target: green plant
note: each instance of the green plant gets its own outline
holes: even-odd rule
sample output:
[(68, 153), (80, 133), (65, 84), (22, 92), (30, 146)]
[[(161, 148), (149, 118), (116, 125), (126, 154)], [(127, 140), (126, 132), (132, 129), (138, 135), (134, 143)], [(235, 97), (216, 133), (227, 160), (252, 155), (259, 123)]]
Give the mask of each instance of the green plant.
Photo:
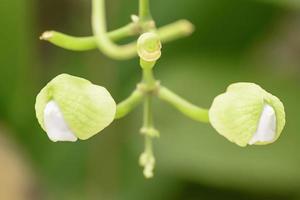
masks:
[[(139, 0), (139, 16), (132, 15), (132, 22), (114, 31), (107, 32), (105, 14), (105, 0), (92, 0), (92, 25), (94, 37), (74, 37), (54, 31), (47, 31), (40, 38), (63, 48), (78, 51), (84, 51), (97, 48), (110, 58), (120, 60), (133, 58), (138, 55), (143, 74), (142, 80), (129, 97), (117, 105), (105, 88), (95, 85), (84, 79), (65, 74), (57, 76), (43, 88), (36, 100), (36, 114), (40, 124), (47, 133), (50, 139), (54, 141), (75, 141), (79, 138), (84, 140), (89, 138), (102, 130), (114, 120), (124, 117), (140, 103), (144, 103), (144, 116), (141, 132), (145, 138), (145, 149), (140, 158), (140, 165), (144, 167), (144, 174), (146, 178), (152, 178), (155, 162), (152, 147), (152, 139), (159, 137), (159, 132), (155, 128), (152, 113), (152, 99), (156, 97), (170, 104), (191, 119), (205, 123), (210, 123), (218, 132), (229, 140), (241, 146), (252, 144), (262, 145), (274, 142), (279, 136), (285, 124), (285, 117), (284, 108), (280, 100), (253, 83), (237, 83), (230, 85), (225, 93), (216, 97), (210, 109), (201, 108), (187, 101), (160, 84), (153, 74), (153, 68), (161, 55), (162, 44), (190, 35), (193, 31), (193, 25), (185, 19), (157, 29), (149, 9), (149, 0)], [(113, 42), (131, 36), (139, 36), (137, 41), (124, 45), (118, 45)]]

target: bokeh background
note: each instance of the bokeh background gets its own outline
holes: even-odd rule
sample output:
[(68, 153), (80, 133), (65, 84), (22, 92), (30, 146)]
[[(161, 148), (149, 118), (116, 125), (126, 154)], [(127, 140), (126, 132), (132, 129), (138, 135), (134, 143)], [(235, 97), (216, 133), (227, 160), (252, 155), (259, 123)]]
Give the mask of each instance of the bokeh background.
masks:
[[(165, 0), (151, 0), (152, 13), (159, 26), (183, 18), (188, 19), (196, 25), (196, 32), (190, 37), (163, 46), (163, 56), (155, 69), (156, 76), (168, 87), (195, 103), (208, 108), (214, 97), (225, 90), (230, 83), (241, 81), (255, 82), (277, 96), (284, 102), (287, 116), (287, 123), (281, 138), (273, 145), (241, 148), (229, 142), (219, 135), (208, 125), (189, 120), (172, 108), (162, 102), (155, 102), (155, 123), (161, 134), (161, 138), (155, 141), (155, 152), (157, 163), (154, 180), (145, 180), (142, 175), (142, 170), (138, 165), (138, 158), (143, 149), (143, 139), (139, 132), (142, 121), (142, 113), (140, 108), (125, 118), (115, 122), (100, 134), (87, 141), (72, 143), (52, 143), (38, 125), (34, 111), (35, 96), (46, 83), (60, 73), (67, 73), (86, 78), (109, 89), (117, 102), (124, 99), (136, 85), (141, 75), (137, 59), (121, 62), (108, 59), (96, 50), (89, 52), (69, 52), (37, 39), (44, 30), (52, 29), (75, 35), (90, 35), (90, 0), (1, 0), (0, 7), (0, 151), (0, 200), (158, 200), (239, 199), (300, 199), (300, 35), (300, 0), (187, 0), (183, 1)], [(137, 14), (138, 0), (108, 0), (107, 4), (109, 29), (116, 28), (128, 22), (130, 14)]]

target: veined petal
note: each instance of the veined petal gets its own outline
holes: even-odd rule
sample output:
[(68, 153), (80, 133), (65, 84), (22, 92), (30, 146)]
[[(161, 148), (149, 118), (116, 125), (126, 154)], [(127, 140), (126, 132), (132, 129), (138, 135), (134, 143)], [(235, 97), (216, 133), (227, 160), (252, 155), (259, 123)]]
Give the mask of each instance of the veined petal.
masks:
[(244, 147), (248, 145), (263, 145), (275, 142), (279, 137), (285, 125), (285, 114), (284, 107), (280, 100), (257, 85), (253, 83), (234, 83), (228, 87), (225, 93), (219, 95), (215, 98), (209, 111), (209, 119), (211, 124), (216, 130), (220, 134), (225, 137), (230, 141), (235, 143), (240, 146)]
[(56, 141), (76, 141), (77, 139), (85, 140), (95, 135), (111, 124), (114, 119), (116, 111), (116, 103), (106, 88), (96, 85), (85, 79), (65, 74), (61, 74), (53, 79), (41, 90), (36, 99), (35, 109), (37, 118), (41, 126), (47, 133), (51, 140)]

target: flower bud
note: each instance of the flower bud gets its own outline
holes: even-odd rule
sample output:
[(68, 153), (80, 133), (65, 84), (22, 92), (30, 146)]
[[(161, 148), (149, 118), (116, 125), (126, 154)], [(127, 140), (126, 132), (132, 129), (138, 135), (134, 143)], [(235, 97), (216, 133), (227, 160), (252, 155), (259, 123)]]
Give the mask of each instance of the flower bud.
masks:
[(147, 152), (143, 152), (145, 153), (142, 153), (139, 159), (139, 162), (142, 167), (144, 167), (143, 173), (146, 179), (147, 178), (152, 178), (154, 175), (153, 170), (154, 172), (155, 163), (155, 159), (153, 155), (153, 154)]
[(160, 39), (158, 35), (152, 32), (148, 32), (143, 34), (139, 37), (139, 38), (137, 42), (137, 50), (139, 57), (143, 60), (147, 62), (154, 62), (158, 60), (160, 58), (161, 54), (161, 49), (162, 47)]
[(209, 111), (209, 116), (210, 122), (217, 132), (225, 137), (232, 142), (233, 142), (240, 146), (245, 146), (248, 144), (262, 145), (272, 143), (278, 139), (285, 125), (285, 117), (284, 106), (278, 98), (267, 92), (259, 86), (253, 83), (234, 83), (228, 87), (226, 92), (220, 95), (215, 98)]
[(116, 108), (116, 103), (107, 90), (103, 87), (92, 84), (90, 81), (77, 77), (66, 74), (61, 74), (49, 82), (40, 92), (37, 96), (35, 105), (36, 115), (40, 125), (46, 132), (51, 141), (75, 141), (78, 139), (86, 140), (99, 132), (109, 125), (114, 119)]

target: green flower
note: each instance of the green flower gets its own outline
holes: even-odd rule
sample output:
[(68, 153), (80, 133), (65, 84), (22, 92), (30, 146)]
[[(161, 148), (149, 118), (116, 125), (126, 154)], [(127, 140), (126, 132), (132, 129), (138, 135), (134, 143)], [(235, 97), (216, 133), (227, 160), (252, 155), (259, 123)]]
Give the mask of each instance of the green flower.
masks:
[(278, 98), (267, 92), (259, 86), (253, 83), (236, 83), (229, 86), (226, 92), (216, 97), (209, 111), (209, 118), (212, 125), (218, 132), (232, 142), (233, 142), (240, 146), (245, 146), (248, 144), (262, 145), (271, 143), (277, 140), (283, 130), (285, 123), (285, 117), (284, 106)]
[(109, 125), (114, 119), (116, 111), (116, 103), (107, 90), (103, 87), (92, 84), (90, 81), (77, 77), (66, 74), (61, 74), (52, 80), (41, 90), (36, 99), (35, 109), (37, 118), (42, 128), (46, 131), (49, 138), (53, 141), (75, 141), (78, 139), (86, 140), (99, 132)]

